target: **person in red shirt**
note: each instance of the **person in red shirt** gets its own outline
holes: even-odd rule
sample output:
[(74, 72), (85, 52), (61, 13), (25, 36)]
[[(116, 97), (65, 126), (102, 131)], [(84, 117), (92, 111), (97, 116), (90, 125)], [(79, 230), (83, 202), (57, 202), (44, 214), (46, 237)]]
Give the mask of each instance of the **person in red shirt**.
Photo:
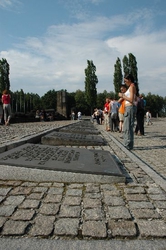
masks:
[(9, 123), (11, 116), (11, 106), (10, 104), (11, 98), (9, 93), (8, 90), (4, 90), (3, 92), (2, 99), (4, 113), (4, 117), (5, 125), (9, 125)]
[(108, 98), (106, 98), (106, 102), (104, 106), (104, 112), (103, 110), (104, 116), (104, 122), (106, 127), (106, 131), (110, 131), (110, 99)]

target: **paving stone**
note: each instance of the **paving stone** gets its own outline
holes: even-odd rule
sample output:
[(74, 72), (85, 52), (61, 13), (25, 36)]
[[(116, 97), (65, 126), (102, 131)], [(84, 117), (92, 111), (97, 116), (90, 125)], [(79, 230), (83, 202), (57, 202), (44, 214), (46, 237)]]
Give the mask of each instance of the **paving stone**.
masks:
[(18, 186), (20, 187), (15, 187), (12, 191), (11, 189), (10, 195), (24, 195), (31, 194), (29, 193), (33, 190), (32, 189), (31, 187), (26, 187)]
[(14, 220), (27, 221), (32, 219), (35, 213), (35, 211), (30, 209), (19, 209), (12, 215), (11, 219)]
[(52, 202), (56, 203), (60, 203), (62, 199), (62, 195), (51, 194), (47, 194), (45, 198), (44, 197), (43, 202), (48, 203), (54, 203)]
[(28, 199), (32, 199), (39, 200), (43, 198), (44, 194), (45, 193), (31, 193), (28, 197)]
[(20, 185), (22, 186), (25, 187), (23, 186), (28, 187), (34, 187), (38, 185), (38, 183), (34, 182), (24, 182)]
[(3, 217), (0, 216), (0, 230), (6, 221), (8, 219), (4, 217)]
[(163, 209), (161, 208), (166, 209), (166, 202), (164, 201), (154, 201), (154, 205), (158, 208), (161, 209)]
[(85, 209), (88, 208), (102, 207), (100, 206), (102, 205), (100, 200), (98, 199), (83, 198), (83, 205)]
[(1, 196), (5, 196), (9, 193), (12, 188), (10, 187), (11, 188), (0, 187), (0, 194)]
[(5, 196), (0, 196), (0, 204), (5, 198)]
[(60, 209), (59, 216), (60, 217), (65, 217), (74, 218), (78, 218), (80, 216), (81, 210), (80, 206), (72, 206), (62, 205)]
[(11, 205), (5, 205), (7, 206), (4, 205), (2, 206), (0, 206), (0, 216), (11, 216), (14, 211), (15, 211), (16, 207), (17, 206)]
[(84, 196), (84, 198), (97, 199), (101, 199), (101, 195), (102, 197), (101, 193), (85, 193)]
[(127, 194), (139, 194), (137, 193), (141, 194), (144, 194), (145, 193), (145, 189), (142, 187), (132, 187), (130, 188), (124, 188), (124, 192)]
[(144, 194), (126, 194), (125, 196), (128, 201), (148, 201), (148, 199), (146, 195)]
[(2, 235), (24, 235), (27, 227), (28, 227), (29, 223), (30, 222), (18, 221), (8, 220), (10, 221), (7, 221), (4, 225), (2, 232)]
[(103, 193), (105, 197), (108, 196), (106, 197), (113, 196), (120, 196), (120, 194), (119, 190), (105, 190), (107, 191), (103, 190)]
[(80, 189), (68, 189), (66, 192), (66, 196), (81, 196), (82, 194), (82, 190)]
[(72, 218), (68, 219), (70, 218), (61, 218), (59, 219), (55, 222), (54, 235), (59, 235), (72, 236), (76, 236), (78, 235), (79, 223), (79, 219), (75, 218), (77, 219)]
[(90, 184), (86, 184), (86, 190), (87, 194), (88, 192), (92, 193), (96, 193), (100, 192), (99, 185)]
[(83, 184), (75, 183), (71, 183), (73, 184), (69, 184), (68, 187), (69, 189), (73, 189), (71, 188), (76, 189), (80, 189), (78, 188), (82, 189), (84, 185)]
[(126, 207), (122, 206), (113, 206), (115, 207), (108, 206), (107, 209), (107, 216), (111, 219), (129, 219), (130, 221), (131, 217), (131, 214), (130, 214), (128, 209)]
[(4, 205), (13, 205), (17, 206), (21, 204), (25, 198), (25, 196), (21, 195), (17, 195), (19, 196), (11, 196), (7, 197), (4, 203)]
[(49, 187), (52, 186), (52, 182), (43, 182), (38, 184), (40, 185), (39, 186)]
[(40, 200), (35, 200), (27, 199), (24, 201), (23, 202), (19, 207), (20, 208), (29, 208), (33, 209), (38, 208), (40, 204)]
[(152, 195), (154, 194), (149, 194), (149, 198), (153, 200), (164, 201), (166, 202), (166, 194), (156, 194)]
[(65, 197), (63, 201), (63, 205), (75, 206), (79, 206), (81, 203), (81, 197), (72, 197), (68, 196), (66, 197)]
[(64, 183), (61, 183), (53, 182), (52, 186), (55, 187), (64, 187)]
[(107, 236), (107, 232), (105, 223), (101, 221), (85, 221), (84, 223), (83, 221), (82, 235), (84, 236), (104, 238)]
[(115, 185), (109, 184), (101, 184), (101, 189), (104, 191), (109, 191), (107, 190), (112, 191), (117, 191), (117, 187), (113, 186)]
[(160, 214), (156, 211), (152, 209), (133, 209), (132, 211), (132, 215), (133, 214), (135, 218), (144, 219), (152, 219), (150, 218), (155, 219), (161, 218)]
[(55, 215), (57, 214), (59, 210), (60, 204), (54, 203), (45, 203), (41, 205), (39, 213), (40, 212), (41, 214), (50, 215)]
[(85, 209), (83, 213), (83, 217), (85, 221), (90, 220), (95, 220), (93, 221), (101, 220), (105, 217), (104, 216), (101, 208), (93, 208), (89, 209)]
[(16, 186), (20, 186), (22, 183), (22, 181), (14, 181), (11, 180), (7, 181), (6, 185)]
[(164, 192), (158, 187), (149, 186), (151, 187), (147, 188), (147, 193), (150, 194), (154, 194), (152, 195), (156, 194), (160, 194)]
[(141, 236), (144, 237), (165, 237), (166, 235), (166, 223), (164, 221), (158, 220), (154, 220), (150, 221), (146, 220), (138, 220), (137, 222), (140, 232)]
[(125, 205), (125, 203), (123, 199), (124, 198), (113, 196), (105, 196), (104, 199), (104, 203), (109, 206), (121, 206)]
[(166, 222), (166, 209), (163, 209), (159, 211), (159, 212), (161, 216), (162, 217), (163, 217)]
[(43, 187), (39, 186), (41, 187), (37, 186), (39, 187), (34, 187), (33, 190), (34, 193), (37, 193), (40, 192), (38, 193), (45, 192), (43, 193), (47, 192), (48, 188), (47, 187)]
[(55, 217), (56, 216), (47, 216), (39, 214), (36, 218), (35, 217), (34, 223), (29, 233), (32, 236), (48, 236), (52, 233), (54, 225)]
[(50, 194), (62, 195), (62, 194), (64, 190), (63, 188), (51, 187), (50, 187), (48, 191), (49, 195)]
[(153, 209), (154, 207), (151, 202), (147, 201), (129, 201), (128, 203), (130, 208), (133, 209), (142, 208), (146, 208)]
[(111, 231), (111, 235), (114, 237), (118, 236), (123, 237), (134, 237), (138, 234), (137, 233), (136, 227), (133, 221), (123, 221), (125, 220), (117, 221), (109, 220), (108, 223), (108, 229), (112, 230)]

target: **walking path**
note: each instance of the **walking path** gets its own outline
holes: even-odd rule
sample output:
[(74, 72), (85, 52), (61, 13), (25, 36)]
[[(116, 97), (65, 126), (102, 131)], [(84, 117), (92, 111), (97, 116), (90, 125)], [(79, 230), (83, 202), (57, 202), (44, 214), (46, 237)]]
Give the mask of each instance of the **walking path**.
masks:
[[(88, 183), (83, 181), (79, 183), (73, 181), (69, 183), (64, 182), (61, 178), (56, 181), (35, 181), (20, 179), (18, 172), (23, 171), (30, 176), (31, 170), (23, 169), (7, 166), (0, 166), (0, 249), (101, 249), (158, 249), (162, 250), (166, 248), (166, 188), (165, 184), (166, 180), (166, 155), (165, 150), (166, 146), (165, 139), (166, 124), (164, 119), (155, 119), (152, 126), (145, 126), (145, 136), (136, 136), (134, 150), (130, 151), (126, 150), (123, 146), (123, 140), (120, 133), (105, 132), (104, 125), (95, 125), (107, 142), (108, 146), (94, 147), (87, 147), (97, 149), (108, 150), (116, 156), (123, 164), (123, 170), (127, 180), (126, 183), (105, 184), (99, 183)], [(50, 122), (22, 124), (13, 124), (8, 127), (0, 126), (1, 133), (0, 152), (21, 141), (24, 142), (29, 138), (37, 135), (71, 123), (71, 121), (62, 121), (58, 122)], [(33, 170), (33, 174), (39, 175), (43, 174), (43, 170)]]

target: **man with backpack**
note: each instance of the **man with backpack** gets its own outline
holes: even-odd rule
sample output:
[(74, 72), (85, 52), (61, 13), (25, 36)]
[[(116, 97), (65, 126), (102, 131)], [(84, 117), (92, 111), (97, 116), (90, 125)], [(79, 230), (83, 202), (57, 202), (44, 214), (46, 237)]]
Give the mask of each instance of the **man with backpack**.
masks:
[(137, 100), (137, 109), (136, 116), (137, 124), (135, 130), (135, 134), (138, 135), (144, 135), (144, 102), (142, 94), (141, 96), (140, 94)]

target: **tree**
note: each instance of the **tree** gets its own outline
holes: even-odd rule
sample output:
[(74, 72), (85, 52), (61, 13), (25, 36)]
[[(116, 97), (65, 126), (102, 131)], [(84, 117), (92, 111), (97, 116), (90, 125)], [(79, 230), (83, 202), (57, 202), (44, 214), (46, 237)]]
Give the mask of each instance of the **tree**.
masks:
[(127, 54), (129, 55), (129, 62), (130, 72), (133, 76), (136, 84), (137, 83), (138, 85), (138, 75), (137, 71), (138, 71), (136, 58), (135, 57), (132, 53)]
[(127, 56), (125, 55), (123, 58), (122, 63), (123, 61), (123, 69), (124, 75), (126, 75), (130, 73), (129, 60)]
[(155, 117), (159, 115), (160, 116), (161, 116), (165, 105), (164, 104), (164, 98), (158, 95), (153, 95), (155, 94), (148, 93), (148, 95), (146, 97), (146, 107), (145, 107), (147, 111), (149, 109), (151, 112), (153, 117)]
[(93, 110), (96, 105), (97, 97), (97, 93), (96, 84), (98, 83), (98, 79), (95, 73), (96, 72), (96, 68), (92, 61), (87, 60), (87, 64), (88, 64), (86, 69), (85, 70), (85, 97), (87, 104), (90, 106), (91, 112), (92, 115)]
[(121, 87), (123, 77), (122, 72), (121, 62), (119, 58), (118, 57), (114, 66), (114, 82), (113, 80), (114, 85), (115, 93), (118, 94), (120, 90), (120, 85)]
[(82, 115), (83, 114), (87, 113), (88, 109), (89, 109), (87, 103), (85, 99), (85, 92), (80, 90), (77, 90), (75, 94), (75, 98), (76, 106), (77, 111), (81, 111)]
[(53, 89), (54, 90), (49, 90), (45, 95), (41, 97), (41, 104), (43, 109), (55, 109), (56, 111), (57, 105), (57, 92)]
[(9, 68), (10, 68), (8, 63), (7, 60), (2, 58), (2, 60), (0, 60), (0, 92), (4, 92), (2, 91), (6, 89), (9, 90), (10, 88), (9, 73)]
[(122, 61), (123, 61), (123, 68), (124, 76), (128, 74), (132, 74), (133, 75), (136, 88), (136, 94), (140, 93), (139, 92), (138, 74), (137, 62), (135, 57), (131, 52), (130, 54), (129, 52), (128, 57), (125, 55)]

